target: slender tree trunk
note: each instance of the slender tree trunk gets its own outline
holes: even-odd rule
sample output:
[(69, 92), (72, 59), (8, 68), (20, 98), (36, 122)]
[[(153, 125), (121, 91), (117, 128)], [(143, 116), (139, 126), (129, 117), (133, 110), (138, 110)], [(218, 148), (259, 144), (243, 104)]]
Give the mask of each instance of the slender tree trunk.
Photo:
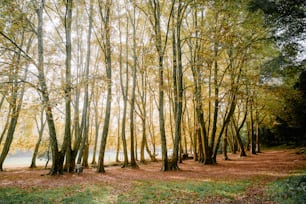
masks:
[(36, 168), (36, 160), (38, 152), (42, 138), (45, 125), (46, 125), (46, 121), (44, 121), (44, 110), (41, 110), (40, 122), (40, 126), (38, 123), (37, 118), (35, 118), (36, 125), (39, 136), (36, 144), (35, 147), (32, 157), (32, 161), (31, 162), (30, 168)]
[(253, 100), (252, 98), (250, 105), (250, 113), (248, 129), (249, 137), (250, 153), (252, 154), (256, 154), (255, 148), (254, 133), (254, 119), (253, 114), (254, 116), (253, 111)]
[[(122, 60), (122, 50), (121, 31), (121, 27), (119, 22), (120, 41), (120, 60), (119, 64), (120, 72), (120, 82), (121, 90), (123, 97), (123, 101), (124, 103), (122, 120), (121, 129), (121, 135), (123, 147), (124, 161), (122, 167), (122, 168), (127, 167), (129, 163), (128, 159), (128, 155), (126, 137), (126, 118), (127, 111), (128, 91), (128, 86), (129, 88), (128, 77), (129, 68), (128, 59), (128, 35), (126, 35), (126, 64), (125, 83), (125, 88), (123, 84), (122, 67), (123, 69)], [(128, 17), (127, 20), (126, 24), (127, 30), (127, 34), (129, 29)]]
[(97, 103), (95, 106), (95, 139), (93, 151), (93, 158), (91, 164), (96, 165), (96, 157), (97, 145), (99, 133), (100, 126), (99, 117), (98, 119), (99, 114), (97, 108)]
[(38, 20), (37, 34), (38, 42), (38, 75), (39, 83), (42, 95), (43, 103), (44, 107), (45, 105), (45, 110), (46, 118), (48, 126), (50, 139), (50, 143), (52, 155), (52, 166), (49, 173), (50, 175), (54, 175), (59, 173), (63, 173), (63, 169), (60, 165), (57, 139), (55, 125), (54, 121), (52, 108), (49, 97), (49, 92), (47, 87), (46, 80), (44, 72), (44, 57), (43, 34), (43, 18), (44, 0), (41, 0), (39, 7), (37, 10)]
[(180, 33), (181, 27), (181, 21), (182, 13), (181, 13), (183, 9), (182, 6), (182, 2), (179, 0), (178, 5), (177, 15), (176, 30), (176, 41), (177, 59), (177, 70), (173, 69), (175, 70), (172, 71), (176, 73), (174, 77), (176, 82), (177, 82), (174, 87), (175, 92), (176, 96), (175, 107), (176, 112), (175, 117), (175, 133), (173, 151), (172, 159), (170, 169), (174, 170), (178, 170), (179, 168), (177, 162), (178, 164), (178, 156), (179, 146), (181, 139), (181, 130), (182, 112), (183, 90), (183, 79), (182, 62), (181, 41)]
[[(152, 161), (156, 161), (156, 151), (155, 138), (155, 134), (153, 122), (154, 118), (153, 120), (153, 105), (152, 100), (149, 105), (150, 119), (150, 124), (149, 122), (148, 127), (149, 125), (148, 130), (153, 149), (151, 155), (150, 152), (152, 151), (146, 151), (150, 154), (151, 162)], [(147, 142), (146, 147), (147, 150), (149, 149), (148, 144)]]
[(118, 116), (118, 122), (117, 120), (118, 126), (117, 134), (116, 149), (116, 155), (115, 160), (116, 162), (120, 162), (119, 159), (120, 143), (120, 121), (121, 117), (120, 119), (121, 112), (120, 99), (119, 97), (118, 103), (119, 107), (118, 110), (119, 108), (118, 113), (119, 111)]
[[(197, 29), (196, 33), (195, 46), (190, 46), (191, 51), (193, 52), (192, 58), (192, 64), (191, 68), (193, 77), (194, 87), (194, 95), (195, 111), (195, 115), (197, 123), (196, 128), (197, 126), (198, 138), (198, 145), (199, 161), (205, 164), (212, 164), (212, 151), (209, 145), (208, 140), (208, 133), (205, 121), (203, 107), (202, 89), (203, 79), (203, 74), (201, 71), (202, 62), (203, 60), (200, 52), (201, 48), (200, 40), (198, 40), (199, 32)], [(193, 15), (194, 19), (194, 26), (198, 28), (198, 13), (196, 9)], [(204, 14), (202, 12), (202, 19)]]
[(144, 153), (145, 151), (145, 147), (147, 143), (146, 134), (146, 119), (144, 118), (142, 118), (142, 138), (141, 142), (140, 155), (140, 161), (141, 163), (145, 163), (145, 157)]
[[(4, 143), (0, 157), (0, 171), (3, 171), (3, 164), (7, 156), (11, 146), (13, 139), (18, 120), (23, 101), (24, 94), (25, 90), (25, 86), (23, 84), (21, 88), (19, 88), (18, 79), (19, 81), (18, 77), (20, 69), (19, 67), (21, 63), (21, 58), (22, 54), (20, 49), (18, 49), (14, 55), (12, 60), (14, 61), (12, 69), (13, 69), (12, 73), (13, 75), (11, 79), (12, 85), (11, 92), (12, 90), (11, 97), (12, 99), (9, 105), (9, 108), (11, 111), (10, 121), (8, 126), (6, 139)], [(31, 35), (27, 43), (26, 49), (26, 53), (28, 53), (30, 49), (32, 42), (32, 36)], [(20, 47), (22, 47), (24, 43), (25, 39), (25, 30), (21, 31), (21, 40), (20, 38), (21, 43)], [(28, 64), (25, 64), (25, 69), (24, 74), (22, 78), (23, 81), (26, 81), (27, 76), (28, 72)], [(17, 92), (20, 91), (19, 93)]]
[(12, 109), (10, 105), (8, 111), (7, 115), (6, 119), (7, 118), (3, 129), (0, 137), (0, 144), (2, 144), (3, 139), (9, 126), (10, 122), (10, 116), (12, 113), (11, 114)]
[[(107, 0), (106, 5), (102, 7), (101, 3), (99, 1), (99, 8), (101, 16), (102, 17), (104, 22), (105, 38), (105, 43), (104, 47), (105, 53), (104, 52), (106, 65), (107, 85), (107, 97), (106, 110), (104, 120), (104, 124), (102, 134), (101, 145), (100, 143), (99, 159), (98, 163), (97, 172), (101, 173), (105, 172), (104, 167), (104, 157), (107, 139), (109, 127), (111, 110), (111, 105), (112, 83), (112, 75), (111, 54), (111, 49), (110, 36), (111, 32), (110, 19), (111, 0)], [(104, 17), (102, 13), (103, 7), (105, 7), (105, 15)]]
[[(72, 55), (71, 40), (71, 36), (72, 14), (72, 0), (67, 0), (65, 1), (66, 7), (66, 11), (64, 21), (65, 19), (65, 23), (66, 45), (65, 43), (66, 51), (66, 57), (65, 64), (66, 66), (64, 91), (65, 93), (65, 122), (64, 139), (61, 150), (60, 154), (57, 156), (60, 156), (60, 162), (64, 162), (64, 157), (66, 156), (66, 152), (69, 152), (71, 149), (71, 92), (72, 88), (71, 87), (72, 83), (71, 78), (71, 61)], [(71, 161), (67, 160), (66, 165), (69, 172), (70, 169), (70, 162)], [(62, 166), (64, 165), (62, 164), (58, 164)]]
[(228, 139), (228, 126), (225, 131), (225, 134), (223, 138), (223, 150), (224, 160), (229, 160), (227, 153)]
[(244, 116), (243, 120), (240, 126), (238, 127), (234, 118), (233, 119), (233, 124), (235, 129), (235, 133), (240, 151), (240, 156), (242, 157), (247, 156), (245, 150), (240, 134), (240, 131), (244, 125), (247, 117), (247, 110)]
[(260, 149), (260, 137), (259, 132), (260, 134), (259, 129), (259, 114), (257, 110), (255, 111), (256, 117), (255, 115), (256, 120), (255, 123), (255, 127), (256, 141), (255, 139), (256, 145), (256, 153), (260, 153), (261, 152)]
[(5, 96), (2, 92), (1, 94), (2, 96), (0, 102), (0, 111), (1, 109), (5, 99)]
[[(84, 168), (88, 168), (89, 166), (88, 162), (89, 152), (89, 146), (88, 137), (87, 137), (84, 147), (82, 161), (82, 165)], [(86, 134), (88, 135), (88, 131)]]
[(229, 98), (231, 98), (231, 101), (228, 113), (226, 115), (222, 126), (219, 134), (217, 139), (216, 146), (214, 147), (213, 156), (212, 154), (213, 162), (216, 163), (217, 152), (218, 152), (220, 141), (223, 134), (226, 129), (227, 131), (228, 125), (235, 111), (236, 105), (236, 94), (235, 92), (230, 95), (233, 95)]
[[(218, 74), (218, 70), (219, 70), (217, 58), (218, 54), (218, 48), (219, 44), (220, 43), (216, 42), (214, 44), (214, 82), (213, 80), (214, 88), (214, 109), (213, 114), (212, 129), (210, 137), (210, 148), (209, 148), (211, 152), (210, 154), (213, 158), (215, 143), (215, 141), (217, 132), (217, 128), (219, 109), (219, 89)], [(215, 163), (214, 157), (212, 160), (213, 163)]]
[[(18, 98), (17, 93), (18, 89), (17, 86), (18, 86), (17, 82), (17, 78), (13, 83), (15, 84), (13, 88), (14, 89), (12, 95), (13, 100), (11, 102), (10, 106), (12, 106), (12, 113), (13, 117), (11, 117), (10, 122), (7, 133), (7, 136), (3, 147), (2, 150), (0, 158), (0, 171), (3, 171), (3, 164), (7, 156), (12, 143), (15, 131), (16, 126), (18, 121), (19, 114), (21, 109), (23, 99), (25, 88), (24, 90), (24, 85), (21, 89), (20, 96)], [(29, 68), (26, 68), (25, 73), (24, 80), (26, 79), (27, 73), (27, 69)], [(22, 53), (19, 53), (19, 55), (20, 55)], [(20, 60), (20, 56), (19, 56), (19, 60)], [(18, 62), (16, 63), (19, 64)], [(15, 75), (14, 78), (16, 77)]]
[(88, 28), (87, 43), (87, 50), (85, 68), (85, 89), (83, 109), (82, 116), (81, 131), (82, 141), (80, 145), (79, 153), (77, 161), (77, 164), (80, 164), (84, 153), (84, 150), (86, 146), (86, 141), (88, 141), (88, 135), (89, 129), (88, 131), (89, 123), (88, 118), (89, 112), (88, 114), (89, 108), (89, 68), (90, 64), (91, 48), (91, 40), (92, 28), (92, 24), (93, 18), (92, 20), (93, 10), (93, 0), (90, 0), (89, 20)]
[[(167, 144), (165, 128), (164, 107), (164, 55), (165, 47), (167, 43), (167, 39), (168, 35), (169, 27), (167, 28), (166, 39), (163, 47), (162, 39), (161, 18), (161, 14), (160, 1), (158, 0), (150, 0), (149, 2), (149, 6), (152, 13), (153, 18), (152, 25), (154, 32), (155, 39), (155, 43), (158, 55), (158, 65), (159, 75), (158, 73), (159, 79), (158, 77), (159, 83), (159, 97), (158, 101), (159, 115), (159, 119), (160, 135), (161, 139), (162, 159), (162, 164), (161, 171), (165, 171), (169, 170), (168, 162), (167, 149)], [(171, 12), (172, 14), (174, 5), (174, 1), (172, 1), (172, 5)]]
[(195, 106), (196, 116), (198, 123), (199, 132), (198, 136), (199, 152), (199, 157), (200, 157), (199, 161), (205, 164), (212, 164), (212, 150), (210, 150), (210, 148), (208, 144), (208, 139), (205, 122), (204, 117), (202, 100), (201, 87), (201, 77), (199, 71), (199, 67), (195, 64), (197, 61), (197, 57), (195, 57), (194, 62), (194, 66), (192, 66), (192, 71), (194, 80), (194, 84), (195, 88), (194, 87), (195, 102)]
[[(135, 140), (134, 126), (135, 128), (134, 119), (135, 106), (136, 90), (137, 65), (136, 46), (136, 25), (135, 6), (133, 9), (133, 19), (131, 19), (132, 23), (133, 31), (133, 60), (132, 79), (133, 77), (132, 84), (132, 90), (131, 94), (133, 95), (131, 96), (130, 109), (130, 151), (131, 167), (133, 168), (137, 168), (138, 166), (135, 159), (135, 145), (134, 138)], [(137, 152), (137, 147), (136, 149), (136, 154)]]

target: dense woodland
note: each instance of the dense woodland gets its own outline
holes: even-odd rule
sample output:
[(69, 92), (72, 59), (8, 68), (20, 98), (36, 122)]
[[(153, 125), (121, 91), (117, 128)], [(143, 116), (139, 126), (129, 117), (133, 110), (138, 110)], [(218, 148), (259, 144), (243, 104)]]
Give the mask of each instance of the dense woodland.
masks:
[[(206, 164), (216, 164), (216, 155), (222, 152), (226, 160), (228, 151), (244, 156), (260, 152), (260, 145), (290, 144), (305, 145), (306, 125), (306, 75), (305, 50), (306, 6), (303, 0), (171, 0), (167, 1), (159, 0), (59, 0), (0, 0), (0, 168), (2, 172), (8, 152), (18, 149), (33, 150), (32, 168), (38, 155), (50, 149), (52, 154), (51, 175), (74, 171), (76, 163), (85, 166), (96, 165), (98, 172), (105, 172), (104, 151), (111, 149), (118, 153), (123, 152), (122, 166), (137, 168), (138, 162), (146, 162), (146, 154), (152, 162), (160, 157), (162, 171), (177, 170), (181, 159), (191, 154), (194, 160)], [(89, 158), (89, 151), (93, 152), (93, 158)]]

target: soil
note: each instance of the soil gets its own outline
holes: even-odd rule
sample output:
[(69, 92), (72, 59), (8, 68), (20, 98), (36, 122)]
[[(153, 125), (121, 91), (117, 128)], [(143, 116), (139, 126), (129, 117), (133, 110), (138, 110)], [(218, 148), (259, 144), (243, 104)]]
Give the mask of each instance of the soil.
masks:
[[(184, 180), (203, 181), (220, 180), (225, 181), (263, 178), (258, 186), (254, 186), (246, 192), (249, 202), (251, 198), (260, 196), (263, 192), (262, 186), (277, 179), (289, 176), (293, 171), (306, 169), (306, 155), (303, 149), (285, 149), (281, 150), (266, 150), (255, 155), (249, 155), (246, 157), (241, 157), (237, 154), (229, 154), (230, 160), (224, 161), (221, 154), (217, 159), (218, 164), (214, 165), (204, 165), (192, 160), (185, 160), (179, 165), (180, 171), (160, 172), (161, 162), (150, 162), (147, 164), (139, 164), (139, 169), (123, 168), (119, 166), (110, 166), (105, 168), (106, 173), (97, 173), (95, 168), (84, 169), (83, 174), (68, 173), (56, 176), (41, 176), (47, 174), (48, 170), (43, 169), (15, 168), (7, 169), (3, 172), (0, 172), (0, 188), (15, 187), (24, 189), (36, 187), (39, 188), (52, 188), (69, 186), (73, 185), (104, 184), (113, 186), (116, 191), (120, 192), (124, 192), (128, 191), (134, 180)], [(244, 197), (239, 200), (244, 200)]]

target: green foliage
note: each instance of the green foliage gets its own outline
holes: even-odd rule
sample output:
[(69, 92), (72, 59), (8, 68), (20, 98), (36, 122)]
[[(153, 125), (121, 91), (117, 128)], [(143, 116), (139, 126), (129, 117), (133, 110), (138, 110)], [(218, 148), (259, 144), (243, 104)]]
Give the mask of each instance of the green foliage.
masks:
[(250, 182), (246, 181), (225, 182), (211, 181), (170, 181), (166, 182), (162, 181), (139, 181), (135, 183), (133, 190), (127, 193), (119, 195), (118, 203), (161, 203), (165, 202), (168, 203), (189, 203), (197, 201), (203, 201), (214, 198), (217, 199), (219, 198), (233, 200), (237, 196), (241, 194), (250, 186)]
[(269, 199), (270, 200), (276, 201), (279, 203), (304, 203), (306, 199), (306, 171), (301, 172), (301, 173), (291, 176), (287, 178), (278, 180), (269, 184), (267, 188), (266, 195)]
[(306, 4), (304, 0), (251, 0), (248, 8), (252, 11), (261, 10), (265, 15), (268, 26), (274, 27), (276, 34), (278, 38), (287, 39), (291, 39), (297, 37), (304, 38), (303, 34), (305, 30), (305, 17), (306, 19), (305, 10)]
[(105, 200), (109, 192), (106, 188), (102, 187), (94, 186), (87, 186), (84, 188), (81, 186), (71, 186), (71, 187), (48, 189), (40, 189), (34, 188), (23, 190), (25, 189), (12, 188), (0, 189), (0, 203), (6, 204), (13, 203), (100, 203)]

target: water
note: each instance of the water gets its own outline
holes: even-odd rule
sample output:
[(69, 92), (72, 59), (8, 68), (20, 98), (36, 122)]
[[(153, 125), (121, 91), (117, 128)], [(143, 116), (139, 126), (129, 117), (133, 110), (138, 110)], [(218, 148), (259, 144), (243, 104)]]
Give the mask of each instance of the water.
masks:
[[(32, 158), (32, 154), (34, 154), (30, 151), (18, 151), (15, 153), (9, 153), (4, 162), (3, 166), (4, 168), (21, 167), (29, 167), (31, 164)], [(36, 165), (39, 166), (44, 166), (46, 162), (46, 160), (41, 158), (36, 160)]]
[[(23, 167), (29, 167), (31, 164), (33, 151), (18, 151), (15, 153), (9, 153), (3, 165), (4, 168)], [(105, 164), (112, 162), (114, 162), (116, 158), (116, 151), (114, 150), (109, 150), (105, 152), (104, 160)], [(45, 157), (38, 157), (36, 160), (36, 165), (39, 166), (45, 166), (45, 165), (47, 161), (46, 155)], [(124, 158), (123, 152), (119, 152), (119, 160), (123, 162)], [(94, 152), (90, 151), (88, 161), (91, 162), (93, 157), (93, 153)], [(149, 157), (146, 153), (144, 158), (149, 159)], [(48, 164), (49, 165), (49, 167), (52, 162), (51, 157), (50, 160)], [(98, 159), (98, 154), (96, 154), (96, 162)], [(140, 154), (138, 151), (138, 158), (140, 158)]]

